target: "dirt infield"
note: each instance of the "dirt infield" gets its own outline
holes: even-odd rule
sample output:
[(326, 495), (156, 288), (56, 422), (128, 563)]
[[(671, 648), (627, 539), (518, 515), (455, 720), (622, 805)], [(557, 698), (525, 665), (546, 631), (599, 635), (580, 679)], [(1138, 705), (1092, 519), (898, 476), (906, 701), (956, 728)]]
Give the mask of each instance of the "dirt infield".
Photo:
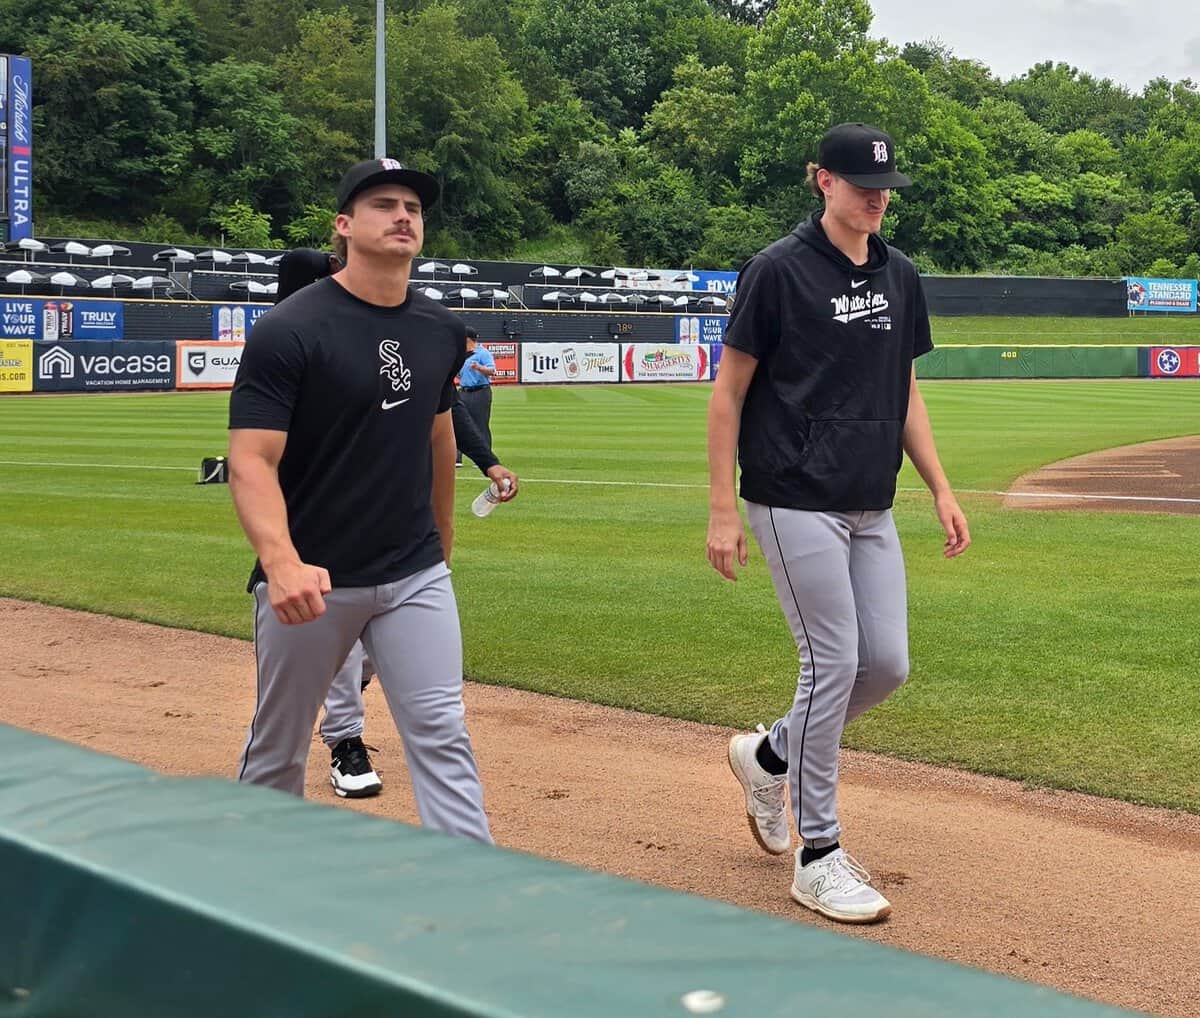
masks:
[(1003, 503), (1008, 508), (1200, 514), (1200, 435), (1108, 449), (1060, 461), (1023, 476), (1014, 483)]
[[(1142, 808), (1085, 796), (1029, 790), (1013, 783), (850, 752), (844, 753), (841, 804), (847, 846), (871, 871), (896, 908), (888, 923), (864, 930), (833, 926), (789, 902), (791, 858), (762, 855), (746, 831), (739, 789), (724, 763), (728, 731), (493, 687), (469, 686), (468, 711), (496, 837), (505, 846), (717, 898), (785, 917), (1050, 985), (1115, 1004), (1179, 1018), (1200, 1014), (1200, 905), (1193, 890), (1200, 870), (1200, 816)], [(231, 775), (253, 707), (254, 666), (251, 646), (244, 642), (0, 599), (0, 721), (56, 736), (176, 775)], [(310, 799), (406, 821), (415, 819), (400, 746), (378, 688), (368, 690), (368, 738), (386, 786), (380, 798), (352, 804), (336, 800), (327, 786), (327, 753), (314, 741), (307, 782)]]

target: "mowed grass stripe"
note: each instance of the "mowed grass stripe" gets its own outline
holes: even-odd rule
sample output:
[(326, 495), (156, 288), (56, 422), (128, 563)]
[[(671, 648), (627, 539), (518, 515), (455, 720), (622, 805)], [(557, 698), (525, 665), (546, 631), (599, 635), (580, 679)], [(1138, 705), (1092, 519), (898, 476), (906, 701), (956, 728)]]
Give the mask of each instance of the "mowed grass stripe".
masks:
[[(527, 477), (692, 485), (686, 488), (530, 483), (517, 501), (478, 521), (466, 507), (485, 481), (471, 466), (459, 471), (455, 580), (463, 616), (468, 673), (481, 680), (716, 723), (748, 726), (786, 711), (794, 692), (796, 657), (758, 551), (737, 585), (721, 582), (703, 557), (707, 505), (704, 429), (706, 385), (498, 389), (492, 427), (505, 462)], [(940, 558), (941, 536), (926, 495), (904, 490), (896, 502), (910, 579), (912, 680), (897, 696), (847, 731), (849, 745), (1051, 785), (1200, 811), (1200, 696), (1196, 693), (1193, 630), (1200, 608), (1194, 549), (1200, 541), (1200, 518), (1150, 514), (1007, 511), (990, 495), (962, 495), (977, 543), (961, 561)], [(224, 486), (196, 486), (185, 472), (0, 466), (0, 517), (6, 521), (0, 594), (249, 638), (251, 619), (244, 584), (251, 560)], [(1200, 390), (1188, 382), (1018, 382), (924, 382), (943, 457), (959, 490), (998, 491), (1042, 463), (1098, 448), (1200, 432)], [(0, 399), (0, 439), (3, 459), (191, 466), (224, 449), (227, 394)], [(920, 481), (906, 465), (900, 486), (917, 490)]]

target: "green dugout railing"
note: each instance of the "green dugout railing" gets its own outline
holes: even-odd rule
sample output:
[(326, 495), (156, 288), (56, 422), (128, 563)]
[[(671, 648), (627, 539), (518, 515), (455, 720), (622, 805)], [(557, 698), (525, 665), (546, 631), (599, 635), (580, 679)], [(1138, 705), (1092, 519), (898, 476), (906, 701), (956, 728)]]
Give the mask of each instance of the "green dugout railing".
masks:
[(216, 779), (166, 778), (126, 762), (0, 724), (0, 1016), (101, 1018), (369, 1016), (681, 1016), (698, 1013), (763, 1018), (808, 1015), (968, 1018), (987, 1015), (1096, 1018), (1123, 1012), (1049, 990), (702, 899)]

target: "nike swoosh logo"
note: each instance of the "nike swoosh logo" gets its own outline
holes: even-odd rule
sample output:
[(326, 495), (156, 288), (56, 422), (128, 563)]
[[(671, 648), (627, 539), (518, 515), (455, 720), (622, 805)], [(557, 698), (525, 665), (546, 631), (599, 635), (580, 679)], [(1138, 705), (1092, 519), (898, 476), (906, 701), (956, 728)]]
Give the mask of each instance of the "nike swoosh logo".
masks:
[(851, 281), (851, 287), (856, 289), (867, 283), (869, 281), (864, 279), (865, 280)]
[(395, 401), (391, 401), (383, 400), (381, 404), (382, 409), (386, 411), (409, 401), (411, 397)]

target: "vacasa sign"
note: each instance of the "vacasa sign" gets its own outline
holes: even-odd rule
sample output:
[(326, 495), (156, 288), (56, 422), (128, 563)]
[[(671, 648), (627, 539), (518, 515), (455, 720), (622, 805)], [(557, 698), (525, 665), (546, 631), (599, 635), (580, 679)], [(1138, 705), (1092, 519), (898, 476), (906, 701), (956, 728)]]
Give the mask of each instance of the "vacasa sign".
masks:
[(110, 342), (82, 341), (69, 344), (34, 342), (34, 391), (161, 390), (174, 388), (174, 369), (173, 344), (164, 342)]

